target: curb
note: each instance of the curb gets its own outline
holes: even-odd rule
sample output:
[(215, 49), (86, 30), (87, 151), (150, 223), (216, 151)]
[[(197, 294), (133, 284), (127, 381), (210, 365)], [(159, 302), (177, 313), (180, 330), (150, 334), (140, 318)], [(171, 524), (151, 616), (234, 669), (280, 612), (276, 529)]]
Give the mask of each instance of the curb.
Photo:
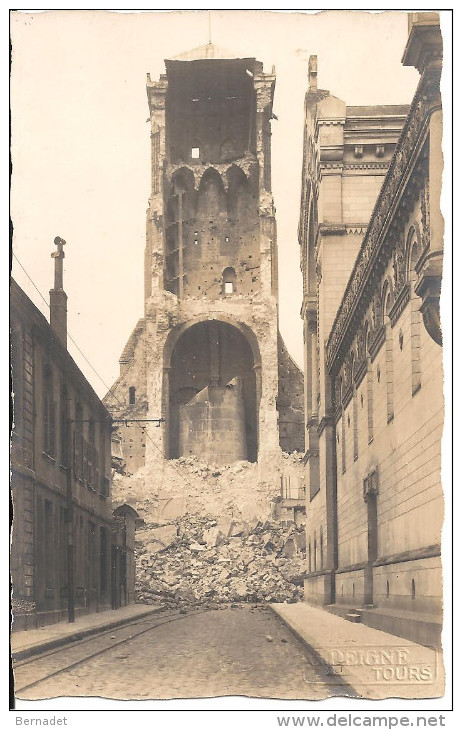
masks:
[(326, 667), (331, 670), (337, 681), (339, 687), (348, 692), (348, 697), (358, 698), (362, 698), (362, 695), (358, 693), (354, 685), (346, 680), (343, 676), (335, 673), (333, 666), (311, 645), (307, 641), (300, 632), (289, 623), (287, 619), (282, 616), (270, 603), (268, 606), (276, 617), (281, 620), (288, 629), (306, 649), (309, 653), (315, 657), (320, 666)]
[(165, 611), (165, 607), (155, 607), (151, 610), (147, 611), (137, 616), (132, 616), (114, 620), (109, 623), (83, 629), (77, 630), (71, 634), (44, 641), (16, 651), (12, 651), (11, 655), (14, 660), (19, 661), (44, 652), (75, 642), (77, 642), (92, 635), (108, 630), (114, 629), (138, 620), (147, 616)]

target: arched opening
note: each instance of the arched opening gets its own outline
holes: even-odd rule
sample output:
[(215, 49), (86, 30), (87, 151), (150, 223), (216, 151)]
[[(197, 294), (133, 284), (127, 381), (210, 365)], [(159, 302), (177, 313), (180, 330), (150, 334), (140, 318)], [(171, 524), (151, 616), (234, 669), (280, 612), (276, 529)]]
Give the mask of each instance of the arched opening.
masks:
[(417, 279), (416, 265), (421, 254), (421, 247), (416, 230), (413, 226), (409, 232), (407, 241), (408, 259), (408, 276), (410, 284), (411, 320), (411, 339), (410, 337), (412, 388), (412, 396), (421, 388), (421, 329), (422, 315), (420, 311), (421, 301), (415, 291)]
[(168, 387), (168, 437), (167, 454), (169, 459), (193, 454), (210, 463), (231, 463), (237, 460), (257, 461), (258, 447), (258, 409), (257, 384), (254, 355), (250, 343), (239, 328), (223, 321), (209, 320), (193, 324), (180, 335), (171, 352)]
[(393, 303), (391, 290), (387, 281), (383, 289), (383, 318), (385, 325), (385, 342), (386, 352), (385, 356), (386, 360), (386, 402), (387, 424), (394, 419), (394, 389), (393, 336), (389, 314)]
[(228, 267), (223, 271), (222, 282), (222, 293), (226, 295), (233, 294), (236, 290), (236, 273), (234, 267)]

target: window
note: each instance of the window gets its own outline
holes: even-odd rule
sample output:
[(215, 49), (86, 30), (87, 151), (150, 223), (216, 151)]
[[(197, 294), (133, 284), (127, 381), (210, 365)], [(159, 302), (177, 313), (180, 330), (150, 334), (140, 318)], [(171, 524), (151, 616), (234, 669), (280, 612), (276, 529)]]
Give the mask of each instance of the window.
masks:
[(134, 405), (136, 401), (136, 390), (134, 386), (130, 386), (132, 387), (129, 387), (129, 405)]
[(222, 290), (225, 295), (229, 295), (235, 292), (236, 273), (233, 267), (227, 267), (223, 272), (222, 278), (223, 286)]
[(82, 479), (84, 478), (84, 457), (83, 450), (84, 452), (83, 435), (83, 410), (82, 405), (78, 402), (75, 408), (74, 446), (74, 472), (75, 478)]
[(100, 529), (100, 589), (102, 594), (106, 593), (108, 584), (107, 578), (108, 576), (108, 549), (107, 530), (101, 526)]
[(46, 364), (43, 374), (43, 450), (48, 456), (55, 457), (55, 405), (53, 399), (53, 384), (51, 368)]
[(14, 415), (13, 428), (17, 431), (20, 420), (21, 407), (20, 392), (21, 383), (22, 367), (20, 352), (20, 333), (17, 331), (11, 331), (11, 355), (12, 377), (12, 384), (14, 399), (14, 407), (13, 411)]
[(60, 399), (60, 461), (61, 465), (66, 467), (69, 465), (68, 442), (68, 393), (66, 384), (61, 384)]
[(53, 539), (54, 535), (53, 530), (53, 506), (51, 501), (44, 499), (44, 543), (45, 571), (45, 588), (52, 589), (54, 586), (54, 550)]
[(199, 159), (200, 155), (200, 148), (198, 147), (192, 147), (191, 150), (191, 158), (194, 159)]
[[(415, 231), (411, 230), (410, 263), (410, 270), (409, 274), (411, 290), (411, 327), (410, 336), (411, 344), (411, 363), (412, 385), (412, 393), (413, 397), (420, 389), (421, 385), (421, 329), (422, 315), (420, 311), (421, 300), (417, 295), (415, 291), (417, 280), (416, 265), (420, 255), (420, 247), (416, 237)], [(413, 242), (412, 237), (415, 239)]]
[(389, 315), (392, 303), (391, 295), (389, 291), (385, 290), (384, 319), (386, 331), (386, 408), (387, 424), (394, 419), (394, 398), (393, 375), (393, 337)]

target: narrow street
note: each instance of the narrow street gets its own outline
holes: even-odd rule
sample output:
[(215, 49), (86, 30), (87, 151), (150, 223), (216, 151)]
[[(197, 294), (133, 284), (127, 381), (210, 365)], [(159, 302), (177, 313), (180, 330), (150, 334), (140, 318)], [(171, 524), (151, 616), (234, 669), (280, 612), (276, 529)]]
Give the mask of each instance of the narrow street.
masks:
[(205, 610), (182, 614), (173, 611), (147, 618), (77, 643), (19, 663), (15, 669), (16, 695), (22, 699), (39, 699), (61, 696), (95, 696), (120, 699), (186, 698), (237, 695), (267, 698), (308, 699), (321, 699), (331, 695), (347, 694), (348, 690), (307, 652), (280, 620), (267, 607), (241, 604), (214, 610)]

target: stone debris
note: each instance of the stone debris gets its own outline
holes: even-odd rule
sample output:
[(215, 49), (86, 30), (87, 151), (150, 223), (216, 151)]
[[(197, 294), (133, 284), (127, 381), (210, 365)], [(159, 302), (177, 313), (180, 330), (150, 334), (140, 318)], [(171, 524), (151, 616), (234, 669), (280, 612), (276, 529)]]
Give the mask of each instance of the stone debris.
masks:
[(281, 522), (276, 519), (282, 469), (300, 469), (300, 455), (282, 453), (271, 465), (272, 484), (262, 480), (257, 463), (241, 461), (219, 466), (201, 461), (196, 456), (184, 457), (157, 465), (140, 469), (132, 476), (114, 475), (113, 496), (131, 504), (144, 521), (144, 528), (137, 530), (136, 571), (137, 601), (183, 610), (201, 606), (219, 607), (225, 604), (284, 602), (302, 601), (306, 541), (304, 528), (292, 522)]
[[(274, 516), (280, 492), (281, 473), (287, 469), (303, 471), (299, 454), (280, 453), (266, 470), (266, 474), (271, 474), (271, 483), (260, 477), (258, 464), (245, 461), (240, 461), (219, 466), (200, 461), (196, 456), (181, 457), (174, 460), (165, 460), (155, 465), (142, 467), (133, 475), (122, 476), (116, 472), (113, 476), (113, 500), (128, 502), (144, 520), (154, 522), (158, 525), (170, 524), (186, 515), (215, 515), (225, 519), (253, 524), (259, 519), (266, 519)], [(225, 523), (219, 529), (226, 535)]]
[(137, 532), (137, 600), (148, 604), (160, 604), (166, 607), (183, 609), (198, 606), (250, 602), (296, 602), (303, 599), (303, 575), (306, 569), (301, 528), (292, 523), (281, 524), (271, 520), (235, 521), (221, 517), (190, 515), (177, 520), (169, 526), (171, 535), (176, 534), (171, 543), (163, 550), (151, 550), (152, 540), (144, 541), (143, 534), (151, 535), (159, 528), (149, 524), (147, 529)]

